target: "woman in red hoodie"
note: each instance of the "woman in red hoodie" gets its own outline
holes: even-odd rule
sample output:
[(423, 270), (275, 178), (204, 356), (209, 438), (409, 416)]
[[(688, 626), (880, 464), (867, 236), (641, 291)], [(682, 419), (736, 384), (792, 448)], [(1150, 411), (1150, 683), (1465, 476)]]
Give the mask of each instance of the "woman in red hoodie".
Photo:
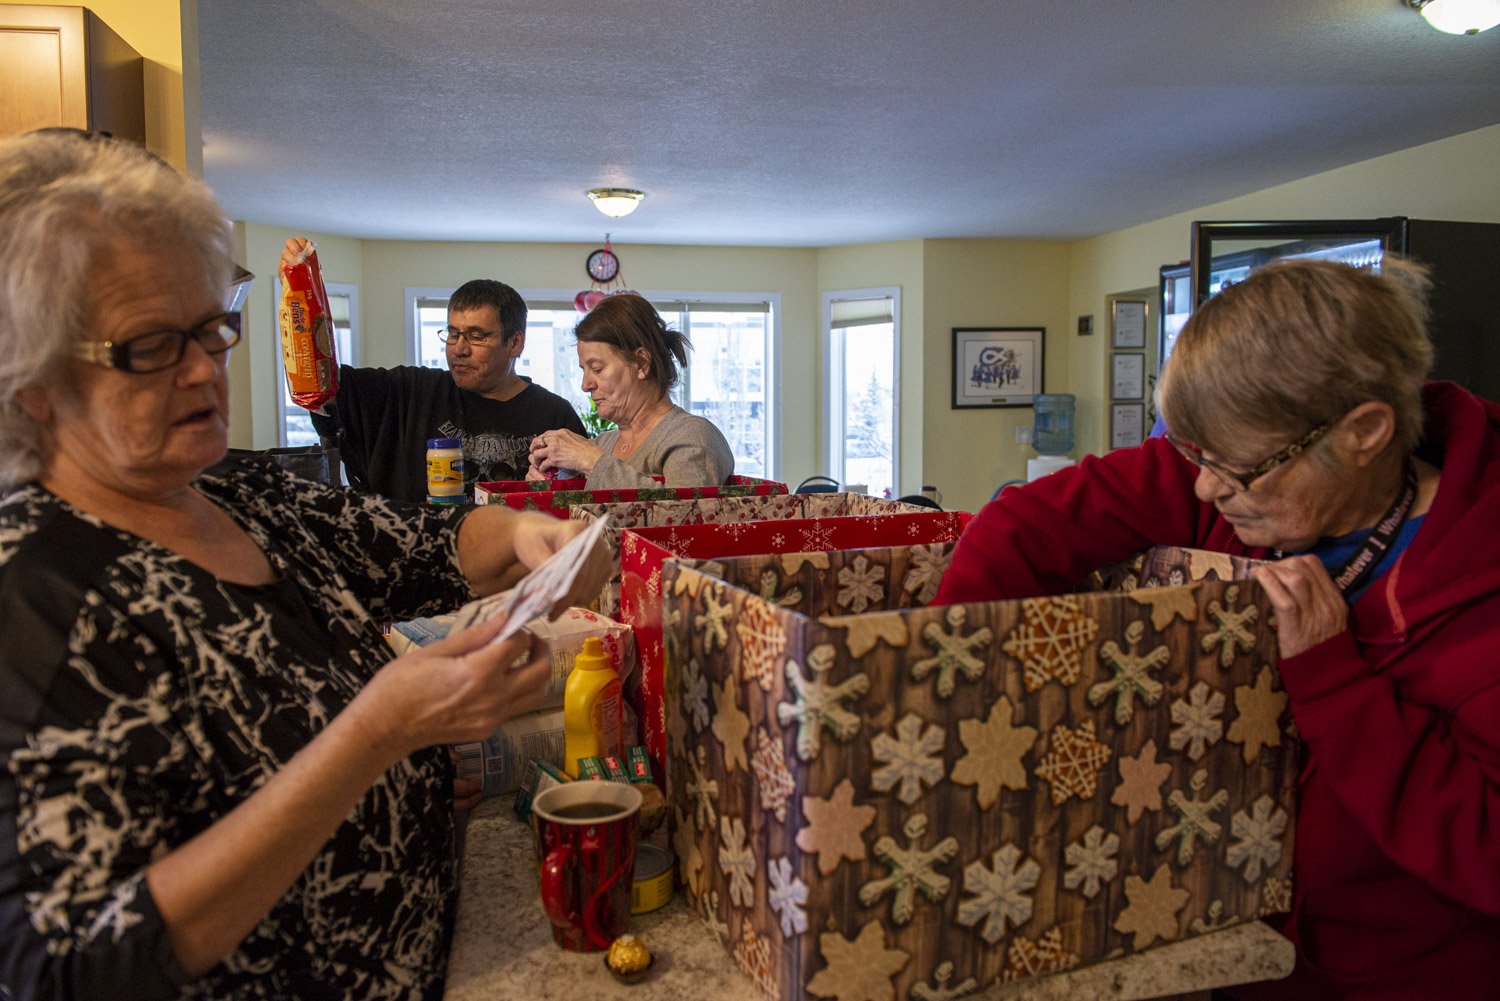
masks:
[(1070, 592), (1092, 569), (1161, 543), (1277, 560), (1254, 571), (1276, 610), (1281, 677), (1304, 745), (1292, 911), (1272, 922), (1298, 945), (1298, 963), (1290, 979), (1234, 989), (1235, 996), (1287, 999), (1493, 999), (1500, 995), (1491, 957), (1500, 951), (1500, 407), (1449, 383), (1424, 383), (1433, 355), (1426, 329), (1426, 276), (1414, 265), (1388, 259), (1378, 274), (1318, 260), (1269, 264), (1205, 303), (1184, 327), (1157, 393), (1170, 435), (1097, 457), (1005, 493), (985, 507), (962, 537), (936, 601), (952, 603)]

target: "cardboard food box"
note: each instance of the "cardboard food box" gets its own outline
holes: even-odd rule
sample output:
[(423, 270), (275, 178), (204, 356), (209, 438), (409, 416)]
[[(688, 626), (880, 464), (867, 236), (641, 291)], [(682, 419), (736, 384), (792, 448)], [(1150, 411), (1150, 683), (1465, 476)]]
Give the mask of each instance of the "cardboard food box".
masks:
[[(534, 481), (488, 481), (475, 484), (475, 504), (504, 504), (517, 509), (543, 511), (566, 520), (571, 505), (585, 503), (611, 503), (652, 500), (785, 495), (788, 491), (787, 484), (758, 478), (735, 475), (723, 486), (691, 487), (668, 487), (597, 490), (586, 489), (584, 478)], [(657, 482), (664, 483), (662, 477), (656, 477)]]
[[(1241, 579), (1249, 564), (1206, 555), (1155, 552), (1132, 568), (1115, 568), (1118, 581), (1183, 579), (1183, 585), (925, 608), (914, 597), (946, 567), (951, 546), (908, 547), (724, 559), (712, 567), (668, 560), (663, 573), (671, 804), (679, 869), (691, 903), (768, 1000), (943, 998), (1113, 958), (1288, 908), (1290, 900), (1297, 758), (1288, 700), (1279, 683), (1269, 605), (1260, 586)], [(767, 589), (800, 599), (783, 605), (764, 596)]]
[(590, 520), (608, 515), (611, 523), (605, 534), (612, 561), (612, 577), (600, 595), (598, 611), (617, 619), (620, 614), (621, 539), (624, 531), (631, 528), (697, 525), (711, 523), (738, 525), (760, 521), (842, 517), (874, 518), (890, 514), (930, 513), (930, 508), (860, 494), (840, 493), (817, 494), (773, 494), (738, 497), (651, 499), (610, 503), (575, 503), (568, 508), (571, 518)]
[[(884, 545), (954, 543), (973, 516), (969, 513), (924, 510), (919, 513), (888, 514), (877, 517), (841, 517), (628, 528), (621, 533), (620, 617), (634, 630), (642, 670), (627, 687), (627, 694), (641, 719), (644, 741), (656, 771), (665, 774), (666, 715), (663, 696), (664, 662), (661, 641), (661, 574), (664, 561), (673, 557), (714, 558), (754, 554), (862, 548)], [(796, 602), (797, 595), (763, 591), (763, 596), (782, 604)], [(922, 583), (919, 593), (923, 604), (936, 593), (937, 580)]]

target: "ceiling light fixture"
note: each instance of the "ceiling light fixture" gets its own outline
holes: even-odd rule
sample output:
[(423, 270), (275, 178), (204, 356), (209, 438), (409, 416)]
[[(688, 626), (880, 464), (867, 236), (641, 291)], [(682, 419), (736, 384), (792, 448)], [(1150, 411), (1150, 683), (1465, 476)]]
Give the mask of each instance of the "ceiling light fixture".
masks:
[(614, 219), (631, 214), (638, 206), (646, 194), (638, 190), (619, 188), (598, 188), (587, 191), (587, 195), (601, 213)]
[(1500, 24), (1500, 0), (1403, 0), (1407, 5), (1421, 14), (1431, 26), (1446, 33), (1460, 35), (1472, 35)]

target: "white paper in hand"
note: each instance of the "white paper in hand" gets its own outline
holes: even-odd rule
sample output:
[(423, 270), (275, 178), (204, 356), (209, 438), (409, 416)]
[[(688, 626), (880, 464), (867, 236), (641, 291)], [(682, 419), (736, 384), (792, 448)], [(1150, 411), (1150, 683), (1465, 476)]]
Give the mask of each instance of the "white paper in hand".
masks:
[(593, 548), (602, 537), (609, 520), (607, 516), (595, 520), (591, 526), (575, 537), (511, 589), (470, 602), (457, 611), (451, 633), (480, 622), (485, 621), (502, 612), (510, 613), (506, 624), (491, 642), (499, 643), (518, 632), (528, 622), (542, 614), (567, 595)]

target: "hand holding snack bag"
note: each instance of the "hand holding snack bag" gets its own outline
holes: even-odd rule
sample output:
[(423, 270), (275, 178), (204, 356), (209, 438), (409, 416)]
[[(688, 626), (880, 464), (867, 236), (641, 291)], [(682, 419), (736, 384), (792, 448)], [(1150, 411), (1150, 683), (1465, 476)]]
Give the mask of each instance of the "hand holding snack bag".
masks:
[(335, 398), (338, 386), (338, 367), (330, 307), (313, 242), (294, 236), (287, 241), (279, 265), (282, 287), (279, 308), (281, 343), (288, 388), (293, 402), (309, 410), (318, 411)]

